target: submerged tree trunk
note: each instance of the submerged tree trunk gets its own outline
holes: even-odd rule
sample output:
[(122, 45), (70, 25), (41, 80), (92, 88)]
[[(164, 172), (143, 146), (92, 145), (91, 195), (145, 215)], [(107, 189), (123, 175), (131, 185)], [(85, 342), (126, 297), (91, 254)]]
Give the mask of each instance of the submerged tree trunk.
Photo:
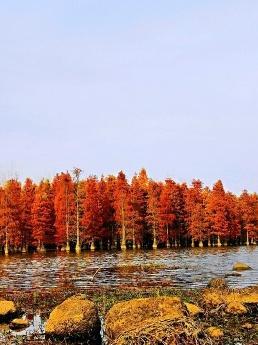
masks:
[(133, 245), (132, 243), (133, 249), (136, 249), (135, 236), (135, 231), (133, 227)]
[(169, 228), (167, 224), (166, 231), (167, 229), (167, 233), (166, 248), (170, 249), (168, 248), (172, 247), (170, 246), (169, 235)]
[(157, 245), (156, 232), (156, 228), (154, 223), (153, 232), (153, 240), (152, 249), (156, 250), (157, 249)]
[(95, 251), (96, 248), (95, 247), (94, 239), (93, 238), (91, 242), (90, 249), (91, 251)]
[(121, 213), (122, 215), (122, 237), (121, 246), (121, 250), (125, 250), (127, 249), (126, 246), (126, 233), (125, 222), (124, 209), (124, 205), (122, 205)]
[(192, 237), (191, 246), (192, 248), (195, 247), (195, 243), (193, 238)]
[(249, 234), (247, 230), (246, 237), (246, 245), (249, 246)]

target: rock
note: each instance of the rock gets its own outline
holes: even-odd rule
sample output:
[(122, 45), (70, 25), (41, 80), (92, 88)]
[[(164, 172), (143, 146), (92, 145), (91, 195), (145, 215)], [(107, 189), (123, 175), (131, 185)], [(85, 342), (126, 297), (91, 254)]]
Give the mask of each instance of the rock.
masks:
[(248, 323), (244, 323), (242, 326), (243, 329), (245, 329), (249, 330), (253, 328), (255, 326), (253, 324), (246, 322)]
[(222, 337), (224, 334), (222, 330), (221, 329), (217, 327), (212, 327), (212, 326), (208, 328), (207, 329), (207, 333), (208, 333), (210, 337), (215, 338)]
[(16, 307), (15, 306), (14, 302), (5, 300), (1, 300), (0, 303), (0, 321), (5, 321), (10, 319), (14, 316), (17, 311)]
[(29, 321), (26, 319), (18, 318), (11, 320), (10, 328), (13, 329), (20, 329), (27, 328), (29, 325)]
[(234, 270), (238, 271), (241, 270), (239, 271), (244, 270), (250, 270), (251, 268), (250, 266), (246, 264), (241, 262), (238, 262), (234, 264), (233, 269)]
[(228, 285), (225, 279), (223, 278), (212, 278), (209, 282), (207, 286), (208, 288), (221, 289), (227, 289), (228, 287)]
[(230, 277), (238, 277), (242, 276), (242, 274), (238, 272), (230, 272), (226, 274), (225, 273), (225, 278)]
[(186, 303), (185, 301), (184, 305), (186, 306), (188, 312), (191, 316), (195, 316), (203, 313), (203, 310), (199, 307), (197, 305), (190, 303)]
[(240, 294), (240, 298), (242, 303), (249, 304), (258, 304), (258, 293), (254, 292), (249, 292), (251, 293), (244, 293)]
[(152, 298), (145, 298), (135, 299), (115, 304), (108, 312), (106, 316), (106, 332), (110, 339), (118, 338), (122, 333), (126, 334), (135, 328), (136, 326), (142, 329), (146, 329), (152, 325), (157, 324), (163, 320), (176, 320), (184, 317), (184, 309), (179, 297), (154, 297)]
[(215, 306), (225, 304), (225, 294), (223, 294), (221, 290), (216, 290), (208, 289), (204, 291), (203, 295), (203, 299), (205, 303), (205, 304), (209, 304)]
[(83, 339), (88, 341), (95, 345), (100, 343), (100, 322), (97, 310), (93, 302), (86, 299), (84, 295), (77, 295), (67, 299), (61, 304), (54, 308), (49, 317), (45, 326), (45, 331), (47, 336), (51, 336), (56, 338), (67, 339), (81, 339), (83, 336)]
[(232, 302), (227, 305), (226, 312), (232, 314), (245, 314), (247, 313), (247, 309), (242, 303), (235, 301), (236, 302)]

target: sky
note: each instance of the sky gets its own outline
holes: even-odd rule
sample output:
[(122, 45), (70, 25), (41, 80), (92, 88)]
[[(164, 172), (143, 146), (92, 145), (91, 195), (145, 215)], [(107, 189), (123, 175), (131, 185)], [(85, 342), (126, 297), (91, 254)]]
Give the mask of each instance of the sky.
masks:
[(226, 189), (238, 193), (245, 189), (258, 191), (258, 0), (140, 0), (36, 0), (0, 0), (0, 181), (15, 176), (22, 180), (28, 175), (38, 182), (42, 177), (52, 178), (56, 173), (80, 167), (85, 175), (117, 174), (122, 169), (129, 178), (145, 166), (151, 178), (161, 180), (170, 177), (177, 181), (190, 183), (193, 178), (198, 178), (209, 186), (221, 178)]

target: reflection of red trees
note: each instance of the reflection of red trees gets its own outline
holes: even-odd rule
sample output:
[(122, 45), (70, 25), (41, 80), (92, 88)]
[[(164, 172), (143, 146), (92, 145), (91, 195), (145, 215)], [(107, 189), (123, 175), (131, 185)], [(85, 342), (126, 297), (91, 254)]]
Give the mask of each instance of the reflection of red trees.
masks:
[[(146, 172), (143, 168), (139, 174), (134, 176), (130, 183), (122, 171), (116, 176), (110, 176), (101, 178), (93, 177), (80, 181), (79, 188), (79, 224), (80, 244), (92, 244), (92, 250), (97, 246), (111, 247), (117, 245), (124, 249), (129, 245), (134, 248), (142, 246), (158, 246), (209, 244), (225, 245), (229, 242), (236, 244), (242, 242), (247, 244), (254, 243), (258, 238), (258, 197), (256, 193), (251, 194), (245, 191), (239, 196), (225, 191), (221, 181), (217, 181), (211, 190), (203, 186), (201, 181), (195, 179), (190, 187), (185, 184), (179, 184), (170, 179), (160, 182), (149, 179)], [(16, 179), (9, 180), (0, 187), (0, 247), (7, 246), (10, 251), (21, 250), (26, 251), (28, 247), (34, 246), (41, 250), (45, 247), (60, 247), (70, 249), (70, 245), (75, 246), (76, 234), (76, 224), (75, 185), (69, 173), (62, 173), (55, 176), (52, 182), (44, 180), (37, 185), (27, 178), (23, 185)]]

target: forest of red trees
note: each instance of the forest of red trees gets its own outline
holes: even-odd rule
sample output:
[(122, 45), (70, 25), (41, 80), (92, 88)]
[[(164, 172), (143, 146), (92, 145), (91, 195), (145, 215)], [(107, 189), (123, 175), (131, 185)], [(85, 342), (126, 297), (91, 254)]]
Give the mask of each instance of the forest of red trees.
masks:
[(29, 178), (22, 184), (16, 179), (10, 179), (0, 187), (0, 251), (7, 253), (20, 251), (25, 252), (31, 250), (44, 251), (48, 249), (54, 249), (79, 252), (83, 249), (109, 249), (118, 248), (125, 249), (190, 246), (200, 246), (243, 245), (255, 244), (258, 239), (258, 194), (244, 191), (238, 196), (224, 190), (223, 183), (219, 179), (211, 189), (204, 187), (200, 180), (194, 180), (190, 186), (185, 183), (177, 183), (171, 179), (160, 182), (148, 178), (146, 171), (142, 169), (139, 174), (135, 175), (129, 183), (122, 171), (118, 175), (98, 178), (93, 175), (84, 180), (80, 178), (81, 169), (75, 169), (71, 174), (67, 172), (55, 175), (53, 181), (43, 180), (37, 185)]

